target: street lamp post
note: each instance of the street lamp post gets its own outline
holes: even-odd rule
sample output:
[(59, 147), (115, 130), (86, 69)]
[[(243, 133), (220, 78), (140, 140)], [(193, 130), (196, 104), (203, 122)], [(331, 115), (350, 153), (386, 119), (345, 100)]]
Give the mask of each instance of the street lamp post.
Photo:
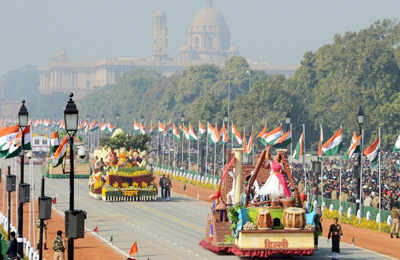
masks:
[(19, 194), (18, 219), (18, 236), (17, 243), (18, 241), (17, 251), (19, 256), (23, 259), (23, 208), (25, 200), (21, 194), (23, 193), (24, 185), (24, 156), (25, 134), (25, 130), (28, 126), (29, 122), (29, 118), (27, 109), (25, 105), (25, 100), (23, 100), (18, 115), (18, 124), (22, 134), (21, 142), (20, 167), (20, 177)]
[[(225, 167), (226, 161), (226, 155), (225, 146), (225, 142), (223, 142), (223, 158), (222, 163), (223, 161), (223, 167)], [(225, 110), (224, 117), (225, 127), (227, 128), (228, 126), (228, 114)], [(229, 131), (228, 129), (225, 129), (225, 131)], [(224, 138), (223, 136), (222, 138)]]
[[(184, 164), (184, 156), (183, 152), (184, 142), (184, 136), (182, 136), (181, 141), (181, 163), (183, 167)], [(181, 118), (182, 132), (184, 128), (185, 117), (184, 119), (184, 114), (183, 111), (181, 114)]]
[(358, 175), (356, 179), (356, 184), (357, 184), (356, 188), (357, 192), (357, 198), (355, 199), (359, 200), (359, 203), (356, 203), (356, 214), (361, 207), (362, 201), (362, 190), (361, 192), (362, 187), (361, 183), (362, 179), (362, 153), (363, 149), (362, 145), (363, 141), (362, 130), (362, 126), (364, 122), (364, 113), (361, 106), (360, 105), (357, 118), (359, 129), (359, 135), (361, 136), (360, 145), (360, 151), (358, 155), (358, 167), (357, 171), (355, 171)]
[[(74, 211), (74, 152), (73, 154), (74, 137), (77, 131), (78, 127), (78, 111), (75, 103), (72, 98), (73, 94), (72, 92), (69, 96), (70, 98), (64, 111), (64, 116), (65, 128), (69, 137), (70, 151), (70, 173), (69, 178), (70, 190), (69, 207), (69, 211), (72, 212)], [(74, 260), (74, 240), (72, 237), (68, 237), (68, 260)]]
[[(288, 129), (286, 130), (290, 130), (290, 134), (292, 137), (292, 127), (291, 118), (291, 114), (289, 111), (286, 116), (285, 122), (287, 126)], [(292, 157), (292, 141), (291, 139), (290, 148), (290, 154)]]

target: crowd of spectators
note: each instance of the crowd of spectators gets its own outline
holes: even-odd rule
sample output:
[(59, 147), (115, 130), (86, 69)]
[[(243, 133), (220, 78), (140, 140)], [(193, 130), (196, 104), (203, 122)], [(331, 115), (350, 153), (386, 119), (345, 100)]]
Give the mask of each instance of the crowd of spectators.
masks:
[[(357, 174), (354, 173), (354, 165), (357, 164), (356, 159), (349, 160), (324, 158), (322, 166), (323, 170), (322, 178), (323, 182), (323, 189), (321, 189), (321, 175), (314, 175), (310, 165), (306, 165), (306, 169), (308, 181), (307, 186), (319, 195), (323, 194), (324, 198), (340, 200), (340, 189), (342, 193), (342, 201), (357, 203)], [(382, 209), (390, 210), (394, 204), (400, 197), (400, 155), (396, 153), (386, 152), (382, 152), (381, 161), (381, 179)], [(362, 170), (362, 204), (365, 206), (379, 207), (379, 175), (378, 166), (364, 159)], [(300, 187), (304, 187), (304, 173), (302, 164), (294, 164), (292, 171), (293, 177)], [(304, 188), (299, 188), (299, 190), (304, 190)]]

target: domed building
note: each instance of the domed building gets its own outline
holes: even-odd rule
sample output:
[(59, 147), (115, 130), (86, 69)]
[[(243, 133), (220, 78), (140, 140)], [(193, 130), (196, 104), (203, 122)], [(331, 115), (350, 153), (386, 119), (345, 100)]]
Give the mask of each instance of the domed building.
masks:
[(212, 7), (211, 1), (209, 1), (208, 7), (200, 10), (196, 15), (192, 22), (187, 34), (187, 43), (180, 48), (180, 58), (184, 61), (191, 61), (198, 60), (203, 61), (222, 62), (227, 58), (231, 56), (238, 55), (238, 51), (236, 47), (232, 45), (231, 41), (229, 28), (223, 16), (220, 11)]

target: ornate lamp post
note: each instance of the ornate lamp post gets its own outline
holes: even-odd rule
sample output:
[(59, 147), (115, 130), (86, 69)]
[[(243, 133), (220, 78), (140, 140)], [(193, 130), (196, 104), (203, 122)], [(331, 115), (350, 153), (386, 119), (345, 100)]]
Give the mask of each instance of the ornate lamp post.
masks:
[[(361, 206), (362, 200), (362, 194), (361, 190), (362, 184), (361, 186), (362, 176), (362, 153), (363, 149), (362, 144), (362, 140), (360, 140), (360, 151), (358, 155), (358, 167), (357, 171), (353, 171), (359, 176), (356, 176), (356, 181), (357, 179), (356, 186), (356, 190), (357, 198), (355, 199), (359, 200), (359, 203), (356, 203), (356, 215)], [(362, 135), (362, 126), (364, 122), (364, 113), (361, 106), (360, 105), (357, 118), (359, 129), (359, 135)], [(363, 137), (360, 138), (363, 139)]]
[(18, 244), (17, 249), (18, 255), (23, 259), (23, 207), (25, 202), (29, 202), (24, 199), (24, 191), (27, 185), (29, 192), (29, 185), (24, 184), (24, 156), (25, 134), (25, 130), (28, 126), (29, 122), (29, 117), (27, 109), (25, 105), (25, 100), (23, 100), (18, 115), (18, 125), (20, 130), (22, 134), (21, 143), (20, 166), (20, 177), (19, 194), (18, 217), (18, 236), (17, 240)]
[[(69, 178), (70, 190), (69, 207), (69, 211), (72, 212), (74, 211), (74, 152), (73, 154), (74, 137), (77, 131), (78, 127), (79, 112), (78, 111), (75, 103), (72, 98), (73, 94), (72, 92), (69, 96), (70, 98), (64, 111), (64, 116), (65, 128), (69, 137), (70, 151), (70, 173)], [(74, 238), (68, 236), (68, 260), (74, 260)], [(66, 219), (65, 221), (67, 221), (67, 217)]]

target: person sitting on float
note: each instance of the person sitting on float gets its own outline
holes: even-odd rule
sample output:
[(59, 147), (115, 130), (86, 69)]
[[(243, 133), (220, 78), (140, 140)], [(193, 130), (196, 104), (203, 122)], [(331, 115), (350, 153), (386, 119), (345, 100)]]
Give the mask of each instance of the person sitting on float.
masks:
[(269, 176), (267, 180), (263, 186), (259, 190), (256, 196), (269, 196), (273, 200), (277, 200), (282, 197), (292, 197), (282, 170), (283, 167), (281, 163), (282, 159), (280, 154), (277, 154), (274, 161), (270, 161), (270, 165), (271, 171)]

